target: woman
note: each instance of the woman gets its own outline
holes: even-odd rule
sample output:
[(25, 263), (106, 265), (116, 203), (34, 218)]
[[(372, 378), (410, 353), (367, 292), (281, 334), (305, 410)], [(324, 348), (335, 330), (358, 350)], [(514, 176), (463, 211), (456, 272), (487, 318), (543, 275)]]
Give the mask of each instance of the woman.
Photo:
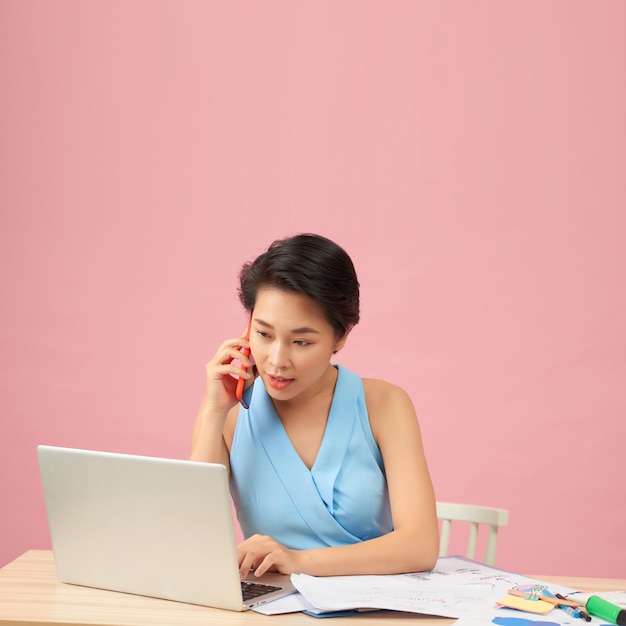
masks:
[[(344, 250), (323, 236), (304, 234), (277, 241), (254, 261), (243, 266), (240, 275), (240, 300), (251, 316), (251, 336), (226, 340), (206, 367), (206, 392), (194, 425), (191, 460), (222, 463), (229, 469), (231, 491), (245, 539), (237, 548), (242, 579), (253, 569), (259, 577), (267, 570), (315, 575), (387, 574), (429, 570), (435, 563), (438, 551), (438, 530), (433, 489), (424, 454), (418, 422), (411, 400), (402, 389), (381, 380), (363, 379), (330, 360), (343, 348), (354, 325), (359, 322), (359, 285), (352, 261)], [(246, 401), (238, 405), (235, 394), (238, 376), (245, 379)], [(249, 347), (252, 359), (242, 352)]]

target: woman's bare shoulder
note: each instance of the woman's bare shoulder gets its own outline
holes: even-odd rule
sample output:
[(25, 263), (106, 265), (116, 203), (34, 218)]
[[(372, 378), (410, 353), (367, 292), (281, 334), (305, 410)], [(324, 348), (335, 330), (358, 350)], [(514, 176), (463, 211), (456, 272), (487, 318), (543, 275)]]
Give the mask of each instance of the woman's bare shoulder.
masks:
[(371, 427), (376, 439), (382, 427), (389, 428), (393, 423), (399, 428), (404, 426), (408, 421), (417, 423), (416, 413), (411, 399), (406, 391), (399, 386), (379, 379), (363, 379), (363, 384), (366, 404)]
[(413, 453), (417, 453), (421, 447), (421, 437), (419, 423), (413, 403), (407, 392), (399, 386), (388, 382), (376, 379), (363, 379), (365, 398), (371, 430), (375, 440), (381, 449), (394, 450), (405, 447), (408, 442), (413, 442), (412, 447)]
[(397, 385), (380, 379), (362, 378), (366, 402), (369, 409), (377, 408), (380, 404), (387, 405), (389, 402), (398, 403), (412, 402), (404, 389)]

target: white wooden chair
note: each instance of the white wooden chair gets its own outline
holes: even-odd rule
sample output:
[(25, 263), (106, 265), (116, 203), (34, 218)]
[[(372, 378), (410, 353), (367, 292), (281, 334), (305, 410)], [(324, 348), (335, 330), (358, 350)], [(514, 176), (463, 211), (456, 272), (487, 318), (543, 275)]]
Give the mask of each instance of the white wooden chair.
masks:
[[(479, 560), (489, 565), (495, 565), (496, 547), (499, 527), (508, 525), (509, 512), (508, 510), (482, 506), (443, 502), (437, 502), (437, 516), (442, 522), (440, 540), (440, 549), (439, 556), (447, 556), (448, 550), (452, 521), (469, 522), (469, 533), (466, 556), (472, 559)], [(484, 554), (482, 559), (476, 559), (476, 552), (479, 527), (482, 524), (489, 526)]]

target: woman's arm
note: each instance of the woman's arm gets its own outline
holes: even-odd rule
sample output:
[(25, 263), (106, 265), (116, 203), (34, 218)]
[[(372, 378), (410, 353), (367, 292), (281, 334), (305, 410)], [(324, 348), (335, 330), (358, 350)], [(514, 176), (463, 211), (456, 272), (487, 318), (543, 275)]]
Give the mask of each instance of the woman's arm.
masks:
[(403, 390), (384, 381), (364, 380), (365, 394), (372, 431), (382, 453), (388, 485), (394, 530), (380, 537), (351, 545), (307, 550), (289, 550), (270, 537), (256, 535), (238, 545), (241, 574), (245, 576), (252, 567), (260, 577), (269, 568), (286, 574), (294, 572), (321, 575), (387, 574), (430, 570), (434, 565), (438, 556), (439, 538), (434, 491), (425, 458), (419, 426), (411, 400)]
[(216, 414), (204, 398), (197, 414), (193, 429), (191, 450), (189, 459), (193, 461), (200, 461), (214, 463), (220, 463), (229, 468), (229, 456), (224, 437), (224, 430), (226, 421), (230, 411), (222, 415)]
[(435, 564), (439, 549), (439, 535), (435, 496), (427, 464), (418, 420), (411, 400), (406, 392), (398, 387), (382, 381), (365, 379), (364, 384), (366, 401), (373, 434), (382, 454), (389, 491), (394, 530), (390, 535), (390, 549), (396, 562), (404, 562), (410, 571), (422, 571), (430, 569)]

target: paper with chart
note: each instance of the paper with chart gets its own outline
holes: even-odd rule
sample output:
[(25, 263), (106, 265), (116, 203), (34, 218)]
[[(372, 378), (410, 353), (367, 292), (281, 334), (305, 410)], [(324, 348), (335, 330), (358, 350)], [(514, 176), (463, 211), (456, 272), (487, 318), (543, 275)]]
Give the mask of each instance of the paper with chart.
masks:
[[(335, 611), (351, 609), (374, 608), (421, 613), (446, 617), (459, 618), (479, 604), (489, 603), (493, 605), (513, 587), (537, 583), (534, 579), (500, 570), (459, 557), (444, 557), (439, 559), (434, 570), (424, 573), (377, 576), (348, 576), (316, 577), (295, 573), (291, 578), (296, 588), (309, 603), (321, 611)], [(549, 588), (555, 593), (569, 593), (576, 590), (565, 587), (549, 584)]]

